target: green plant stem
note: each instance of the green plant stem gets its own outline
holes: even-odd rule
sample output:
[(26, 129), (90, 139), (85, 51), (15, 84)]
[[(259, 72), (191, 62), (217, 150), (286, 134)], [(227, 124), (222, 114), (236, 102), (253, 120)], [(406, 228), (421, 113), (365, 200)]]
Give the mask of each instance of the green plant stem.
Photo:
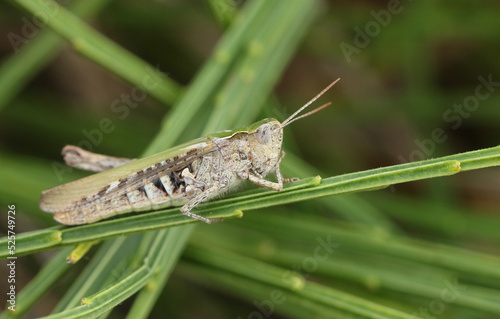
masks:
[[(476, 214), (457, 205), (452, 206), (436, 201), (432, 202), (422, 201), (417, 198), (412, 198), (401, 195), (396, 198), (385, 194), (379, 194), (375, 197), (370, 194), (365, 195), (370, 202), (384, 210), (388, 215), (395, 219), (420, 230), (424, 229), (427, 231), (438, 234), (445, 237), (463, 240), (472, 239), (483, 239), (500, 243), (500, 236), (499, 227), (500, 219), (495, 216)], [(453, 223), (449, 223), (452, 219)]]
[(169, 230), (166, 240), (167, 241), (165, 251), (162, 260), (159, 260), (160, 267), (156, 267), (155, 273), (144, 288), (139, 293), (135, 299), (132, 307), (126, 317), (132, 319), (143, 318), (147, 318), (156, 303), (160, 293), (162, 292), (166, 281), (171, 273), (173, 268), (177, 262), (177, 258), (172, 258), (172, 256), (179, 256), (184, 249), (184, 245), (176, 245), (175, 243), (179, 241), (185, 244), (191, 233), (191, 231), (186, 231), (181, 228), (178, 228)]
[[(340, 215), (345, 219), (350, 221), (372, 227), (384, 232), (393, 233), (400, 231), (396, 225), (379, 209), (361, 196), (357, 194), (350, 194), (345, 196), (331, 197), (320, 199), (321, 204), (327, 207), (331, 210)], [(293, 153), (288, 152), (281, 164), (283, 173), (287, 176), (310, 176), (314, 174), (318, 174), (318, 169), (313, 167), (308, 163), (301, 159)]]
[(38, 14), (42, 14), (48, 17), (47, 22), (47, 26), (64, 38), (72, 45), (75, 50), (113, 73), (129, 82), (135, 86), (140, 88), (166, 105), (175, 103), (181, 92), (181, 88), (173, 81), (158, 72), (155, 67), (150, 65), (108, 39), (91, 28), (81, 20), (59, 4), (52, 0), (9, 0), (34, 15)]
[(189, 94), (184, 94), (179, 102), (168, 116), (164, 118), (160, 131), (152, 143), (147, 150), (145, 154), (153, 154), (175, 144), (182, 135), (185, 130), (190, 127), (189, 124), (203, 106), (209, 106), (212, 102), (215, 92), (218, 92), (218, 88), (227, 75), (230, 69), (232, 64), (241, 53), (246, 44), (253, 35), (256, 29), (259, 29), (260, 19), (265, 19), (274, 6), (275, 5), (267, 1), (256, 1), (246, 7), (237, 17), (232, 27), (228, 29), (224, 36), (218, 43), (211, 58), (205, 64), (203, 68), (190, 86)]
[[(269, 287), (270, 294), (278, 290), (282, 296), (285, 293), (293, 293), (318, 304), (322, 304), (334, 309), (360, 316), (364, 318), (410, 319), (411, 316), (390, 308), (326, 287), (322, 285), (309, 282), (305, 282), (301, 279), (302, 284), (298, 286), (294, 284), (290, 286), (290, 282), (295, 282), (295, 280), (289, 281), (293, 272), (287, 269), (264, 264), (257, 261), (240, 256), (210, 247), (204, 247), (206, 252), (202, 254), (188, 253), (188, 256), (197, 262), (217, 269), (217, 271), (203, 272), (205, 276), (212, 277), (219, 271), (227, 272), (229, 269), (233, 274), (237, 275), (237, 279), (227, 280), (227, 276), (217, 278), (218, 283), (228, 284), (228, 281), (238, 284), (238, 289), (234, 284), (230, 285), (232, 291), (240, 289), (242, 280), (239, 278), (243, 278), (262, 283)], [(237, 265), (228, 266), (223, 263), (224, 260), (232, 261), (233, 259), (238, 260)], [(241, 262), (243, 258), (245, 262)]]
[[(500, 146), (488, 149), (446, 157), (447, 161), (436, 159), (387, 167), (328, 178), (323, 180), (321, 184), (311, 187), (298, 189), (292, 184), (279, 192), (260, 189), (241, 195), (237, 198), (229, 198), (209, 203), (199, 205), (198, 214), (205, 215), (211, 212), (210, 216), (221, 216), (219, 214), (236, 217), (235, 210), (248, 210), (284, 204), (321, 197), (383, 188), (388, 185), (441, 176), (445, 176), (457, 173), (460, 168), (460, 163), (452, 158), (465, 160), (465, 168), (472, 169), (485, 167), (484, 161), (489, 165), (498, 165), (500, 161)], [(38, 244), (34, 249), (31, 239), (32, 234), (28, 233), (18, 236), (18, 254), (24, 254), (61, 245), (70, 244), (113, 237), (128, 232), (132, 233), (195, 222), (194, 220), (181, 216), (175, 208), (152, 213), (134, 216), (69, 229), (61, 230), (62, 241), (56, 241), (42, 231), (34, 233), (39, 239)], [(0, 256), (4, 258), (9, 254), (5, 247), (0, 252)]]
[(256, 214), (246, 221), (247, 226), (259, 232), (274, 234), (282, 240), (286, 240), (290, 233), (296, 233), (299, 228), (301, 233), (296, 235), (296, 240), (317, 240), (317, 238), (326, 238), (329, 242), (341, 245), (344, 249), (348, 249), (354, 252), (392, 258), (396, 257), (401, 260), (438, 267), (461, 274), (462, 278), (474, 278), (480, 282), (482, 278), (489, 278), (489, 284), (495, 287), (500, 287), (500, 259), (495, 256), (433, 243), (412, 239), (402, 236), (383, 234), (376, 232), (370, 232), (369, 228), (330, 224), (317, 218), (315, 222), (310, 222), (275, 216), (266, 216), (264, 218)]
[[(96, 292), (100, 288), (111, 284), (124, 273), (124, 268), (123, 263), (128, 261), (124, 257), (127, 251), (137, 249), (137, 247), (131, 239), (134, 236), (117, 238), (111, 241), (106, 241), (99, 249), (82, 272), (73, 283), (70, 288), (56, 306), (53, 312), (58, 312), (70, 309), (81, 301), (82, 296), (88, 295)], [(127, 239), (129, 246), (123, 245)]]

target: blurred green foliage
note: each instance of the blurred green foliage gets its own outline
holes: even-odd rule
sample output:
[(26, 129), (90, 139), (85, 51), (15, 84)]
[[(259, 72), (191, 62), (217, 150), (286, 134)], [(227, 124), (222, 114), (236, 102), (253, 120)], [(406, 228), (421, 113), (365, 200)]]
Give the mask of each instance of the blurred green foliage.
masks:
[[(203, 135), (207, 129), (230, 129), (267, 116), (282, 120), (338, 76), (342, 81), (324, 97), (334, 105), (311, 118), (296, 122), (285, 130), (285, 148), (289, 153), (283, 162), (288, 176), (306, 177), (320, 174), (325, 177), (496, 146), (500, 136), (500, 59), (500, 4), (496, 1), (352, 1), (324, 1), (310, 6), (310, 13), (295, 12), (288, 6), (308, 7), (303, 0), (263, 5), (262, 20), (252, 22), (257, 33), (242, 34), (245, 50), (213, 52), (242, 8), (260, 0), (154, 1), (67, 1), (67, 8), (83, 19), (58, 26), (72, 44), (45, 30), (38, 30), (33, 13), (26, 11), (28, 1), (0, 2), (1, 39), (0, 90), (0, 200), (2, 213), (7, 204), (17, 204), (17, 233), (55, 226), (50, 216), (38, 210), (37, 201), (43, 189), (84, 176), (82, 172), (65, 168), (59, 153), (64, 145), (89, 142), (94, 152), (134, 158), (150, 150)], [(46, 254), (31, 255), (18, 259), (19, 288), (28, 283), (48, 261), (53, 277), (42, 271), (32, 286), (55, 287), (32, 294), (42, 298), (26, 316), (37, 317), (75, 306), (83, 298), (143, 270), (149, 283), (134, 300), (130, 299), (112, 311), (108, 317), (189, 318), (412, 318), (413, 313), (425, 318), (494, 318), (499, 316), (500, 278), (498, 257), (500, 237), (500, 169), (488, 168), (448, 177), (414, 182), (366, 193), (308, 201), (247, 214), (242, 219), (193, 229), (138, 235), (106, 241), (72, 268), (60, 263), (67, 249), (49, 262)], [(155, 94), (127, 105), (127, 97), (135, 95), (143, 61), (167, 74), (168, 82)], [(140, 265), (146, 257), (166, 267), (164, 274), (150, 274)], [(284, 37), (292, 37), (279, 53), (266, 50)], [(101, 42), (85, 28), (84, 20), (103, 37)], [(170, 272), (187, 240), (187, 248), (170, 277)], [(289, 27), (298, 15), (297, 27), (278, 31), (281, 25)], [(0, 219), (0, 230), (6, 234), (6, 218)], [(230, 118), (231, 102), (240, 116)], [(268, 98), (277, 80), (276, 98)], [(112, 129), (103, 124), (103, 118), (112, 122)], [(209, 74), (203, 81), (200, 70)], [(107, 38), (119, 45), (109, 46)]]

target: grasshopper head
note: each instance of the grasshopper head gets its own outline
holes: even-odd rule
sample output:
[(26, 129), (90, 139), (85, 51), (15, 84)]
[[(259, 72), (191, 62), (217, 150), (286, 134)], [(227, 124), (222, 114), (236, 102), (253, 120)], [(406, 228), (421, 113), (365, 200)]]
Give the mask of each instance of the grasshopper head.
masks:
[(262, 176), (266, 176), (269, 172), (273, 172), (278, 163), (281, 155), (281, 149), (283, 137), (283, 130), (280, 122), (274, 119), (265, 119), (256, 123), (255, 123), (249, 131), (250, 159), (251, 164), (254, 171)]
[(264, 177), (270, 172), (274, 172), (279, 164), (281, 155), (281, 149), (283, 137), (283, 128), (296, 120), (306, 117), (313, 114), (330, 105), (332, 103), (327, 103), (314, 110), (302, 115), (296, 116), (315, 101), (335, 84), (340, 80), (338, 79), (334, 81), (289, 117), (281, 123), (274, 119), (265, 119), (256, 123), (249, 127), (248, 131), (249, 135), (250, 159), (253, 171)]

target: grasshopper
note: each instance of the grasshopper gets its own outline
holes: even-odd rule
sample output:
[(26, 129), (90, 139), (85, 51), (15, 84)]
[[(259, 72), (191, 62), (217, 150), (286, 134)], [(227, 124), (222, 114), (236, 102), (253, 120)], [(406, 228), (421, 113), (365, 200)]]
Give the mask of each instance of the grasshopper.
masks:
[[(92, 153), (71, 145), (64, 147), (62, 152), (65, 162), (71, 166), (99, 173), (43, 191), (40, 200), (40, 207), (44, 212), (54, 213), (54, 219), (63, 224), (72, 225), (91, 223), (122, 213), (144, 211), (172, 206), (181, 206), (180, 211), (185, 215), (207, 223), (222, 221), (217, 218), (208, 219), (192, 212), (193, 208), (199, 204), (233, 189), (243, 180), (248, 180), (257, 185), (278, 191), (282, 190), (283, 184), (297, 179), (284, 179), (280, 172), (280, 163), (286, 153), (281, 151), (283, 136), (283, 128), (294, 121), (308, 116), (330, 105), (330, 103), (325, 104), (312, 111), (297, 117), (299, 113), (315, 101), (336, 83), (337, 79), (281, 123), (275, 119), (264, 119), (245, 128), (215, 133), (141, 159), (129, 159), (108, 156)], [(264, 178), (270, 173), (274, 173), (277, 181), (273, 182)]]

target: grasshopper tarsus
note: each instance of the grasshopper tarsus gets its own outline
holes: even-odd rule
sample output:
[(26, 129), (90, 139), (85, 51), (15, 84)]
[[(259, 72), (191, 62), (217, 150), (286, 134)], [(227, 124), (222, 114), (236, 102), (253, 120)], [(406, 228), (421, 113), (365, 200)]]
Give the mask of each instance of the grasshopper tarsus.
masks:
[(223, 218), (212, 218), (208, 219), (209, 223), (208, 221), (209, 224), (212, 223), (225, 221), (224, 220)]
[(183, 211), (182, 207), (180, 210), (182, 214), (189, 217), (203, 222), (209, 224), (216, 222), (220, 222), (223, 221), (223, 218), (206, 218), (194, 213)]

